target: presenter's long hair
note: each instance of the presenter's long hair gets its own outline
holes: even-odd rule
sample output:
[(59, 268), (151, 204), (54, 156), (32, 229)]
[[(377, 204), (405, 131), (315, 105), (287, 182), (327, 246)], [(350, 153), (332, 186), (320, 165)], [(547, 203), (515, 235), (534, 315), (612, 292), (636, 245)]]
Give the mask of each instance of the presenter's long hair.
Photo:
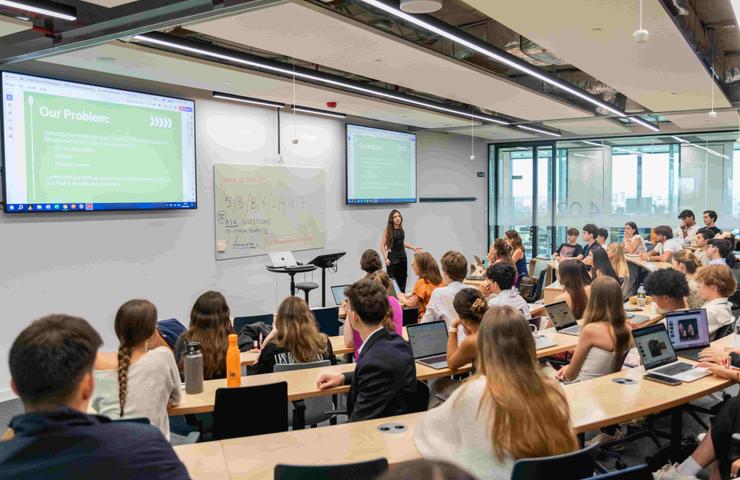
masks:
[(479, 370), (474, 378), (486, 377), (486, 389), (479, 406), (478, 412), (491, 428), (491, 439), (495, 455), (501, 461), (510, 456), (514, 459), (543, 457), (572, 452), (579, 448), (572, 428), (568, 403), (563, 391), (556, 383), (545, 376), (537, 361), (534, 339), (527, 321), (521, 313), (508, 305), (500, 305), (488, 309), (478, 330)]
[(192, 308), (189, 328), (184, 334), (187, 341), (199, 342), (203, 356), (204, 378), (211, 379), (225, 374), (225, 365), (226, 351), (228, 347), (228, 335), (234, 333), (230, 317), (230, 311), (225, 298), (221, 293), (214, 291), (207, 291), (198, 298)]
[(274, 322), (277, 333), (275, 339), (275, 346), (284, 349), (292, 355), (295, 361), (302, 363), (314, 362), (320, 360), (327, 350), (327, 337), (319, 331), (315, 318), (305, 301), (299, 297), (291, 296), (283, 300), (278, 308)]
[(119, 342), (117, 371), (119, 387), (119, 414), (122, 418), (125, 414), (125, 406), (127, 394), (128, 374), (133, 349), (146, 342), (155, 333), (157, 318), (157, 309), (150, 301), (138, 299), (126, 301), (117, 311), (114, 323), (114, 329)]
[(385, 246), (390, 249), (392, 247), (393, 239), (393, 235), (394, 227), (393, 218), (396, 213), (401, 217), (400, 229), (403, 230), (403, 217), (400, 211), (396, 209), (392, 209), (390, 213), (388, 219), (384, 237), (385, 239)]

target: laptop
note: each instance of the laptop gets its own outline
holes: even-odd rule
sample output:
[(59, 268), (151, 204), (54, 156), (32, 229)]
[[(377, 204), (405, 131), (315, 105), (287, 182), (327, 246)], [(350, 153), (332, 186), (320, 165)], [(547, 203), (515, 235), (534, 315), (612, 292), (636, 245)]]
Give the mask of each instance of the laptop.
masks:
[(273, 267), (290, 267), (297, 266), (297, 263), (294, 257), (292, 252), (289, 251), (285, 252), (278, 252), (268, 253)]
[(406, 326), (408, 339), (413, 352), (415, 361), (435, 369), (443, 369), (448, 367), (446, 355), (448, 335), (445, 321), (435, 321), (433, 322), (411, 324)]
[(711, 374), (704, 368), (698, 368), (691, 364), (683, 362), (679, 362), (670, 339), (669, 334), (664, 325), (660, 324), (641, 328), (632, 331), (632, 335), (643, 365), (647, 373), (679, 380), (685, 382), (691, 382)]
[(558, 344), (552, 339), (540, 334), (534, 333), (535, 344), (536, 350), (540, 350), (546, 348), (552, 347)]
[(691, 310), (678, 311), (665, 314), (666, 327), (673, 347), (678, 356), (690, 359), (695, 361), (699, 361), (699, 353), (710, 345), (709, 331), (707, 314), (705, 309), (695, 309)]
[(392, 282), (392, 285), (396, 294), (401, 293), (405, 293), (400, 288), (395, 278), (391, 278)]
[(345, 299), (345, 288), (349, 286), (349, 284), (344, 285), (336, 285), (330, 287), (335, 303), (338, 307)]
[(580, 328), (570, 309), (565, 301), (554, 303), (555, 304), (544, 305), (550, 319), (559, 333), (578, 336), (580, 332)]

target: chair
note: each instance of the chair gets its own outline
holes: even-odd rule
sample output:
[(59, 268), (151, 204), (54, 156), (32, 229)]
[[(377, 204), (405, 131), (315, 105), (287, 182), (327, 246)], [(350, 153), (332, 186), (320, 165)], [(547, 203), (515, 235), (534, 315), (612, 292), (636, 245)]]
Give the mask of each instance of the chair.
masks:
[(638, 466), (628, 467), (628, 468), (590, 477), (588, 480), (652, 480), (653, 478), (652, 474), (648, 466), (643, 464)]
[(650, 252), (651, 251), (655, 248), (655, 244), (651, 242), (647, 242), (646, 240), (645, 245), (646, 252)]
[(402, 310), (402, 323), (404, 327), (410, 324), (414, 324), (418, 323), (419, 318), (418, 317), (419, 307), (413, 308), (406, 308)]
[(213, 440), (217, 440), (288, 431), (288, 409), (287, 382), (280, 382), (271, 384), (242, 387), (222, 388), (216, 389), (213, 417)]
[(258, 322), (262, 322), (269, 325), (272, 325), (274, 320), (274, 314), (259, 314), (261, 315), (243, 316), (234, 318), (234, 331), (238, 333), (242, 328), (243, 326), (253, 324)]
[(339, 335), (339, 328), (341, 324), (339, 321), (339, 307), (336, 306), (332, 307), (324, 307), (311, 309), (316, 319), (319, 330), (328, 336), (335, 336)]
[(430, 389), (424, 381), (417, 380), (416, 391), (408, 394), (406, 399), (407, 407), (407, 413), (413, 413), (422, 412), (428, 410), (430, 395)]
[(526, 296), (522, 295), (523, 298), (529, 303), (533, 303), (538, 300), (542, 293), (545, 281), (545, 277), (547, 273), (547, 268), (546, 270), (541, 271), (538, 278), (534, 288), (530, 295)]
[[(334, 408), (334, 404), (331, 396), (322, 396), (318, 397), (293, 402), (294, 408), (288, 411), (289, 424), (293, 425), (293, 429), (301, 429), (308, 425), (314, 426), (323, 421), (330, 420), (335, 417), (327, 412)], [(275, 364), (273, 372), (279, 372), (300, 370), (323, 367), (331, 365), (331, 360), (322, 360), (313, 362), (288, 364)], [(299, 415), (293, 413), (302, 409)]]
[(388, 461), (384, 458), (349, 464), (329, 465), (296, 465), (276, 464), (274, 471), (274, 480), (373, 480), (388, 470)]
[(592, 476), (596, 467), (594, 456), (597, 444), (574, 452), (548, 457), (525, 459), (517, 460), (513, 466), (511, 480), (549, 480), (553, 478), (553, 473), (557, 472), (556, 477), (560, 480), (578, 480), (587, 478)]
[(135, 418), (121, 418), (113, 420), (114, 423), (137, 423), (149, 425), (151, 424), (149, 418), (145, 417), (137, 417)]
[(723, 326), (716, 330), (714, 337), (714, 341), (725, 337), (733, 333), (735, 324), (735, 321), (732, 321), (728, 324)]
[(300, 282), (295, 284), (295, 288), (304, 292), (304, 295), (306, 303), (309, 304), (309, 293), (310, 291), (318, 288), (320, 286), (316, 283), (307, 281), (305, 282)]

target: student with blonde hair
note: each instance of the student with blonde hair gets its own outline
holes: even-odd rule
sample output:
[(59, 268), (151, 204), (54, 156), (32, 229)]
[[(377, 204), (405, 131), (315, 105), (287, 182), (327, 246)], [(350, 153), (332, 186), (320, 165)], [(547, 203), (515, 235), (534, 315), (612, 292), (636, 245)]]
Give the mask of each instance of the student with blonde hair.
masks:
[(550, 456), (576, 451), (578, 446), (572, 427), (567, 399), (557, 384), (545, 376), (537, 361), (534, 338), (527, 322), (520, 312), (508, 305), (489, 307), (478, 331), (479, 362), (476, 374), (463, 384), (444, 404), (425, 413), (415, 432), (414, 441), (423, 458), (444, 460), (464, 468), (481, 480), (510, 478), (513, 464), (518, 459)]
[(180, 403), (181, 387), (178, 369), (170, 349), (164, 346), (150, 348), (155, 342), (157, 335), (157, 308), (148, 300), (134, 299), (123, 304), (115, 314), (114, 329), (119, 342), (118, 352), (98, 352), (94, 367), (95, 389), (90, 405), (97, 413), (114, 419), (123, 418), (147, 418), (153, 426), (157, 427), (168, 440), (170, 436), (170, 429), (167, 411), (168, 407)]
[(701, 267), (701, 263), (692, 251), (686, 249), (678, 251), (674, 254), (671, 260), (672, 268), (684, 274), (687, 280), (689, 288), (689, 295), (686, 299), (690, 309), (694, 309), (701, 308), (704, 302), (698, 295), (696, 276), (697, 271)]
[(725, 265), (710, 265), (702, 268), (696, 275), (697, 289), (700, 298), (705, 301), (702, 308), (706, 309), (709, 327), (710, 338), (714, 339), (715, 333), (722, 327), (731, 323), (733, 319), (730, 303), (728, 297), (735, 293), (737, 286), (736, 280), (730, 268)]
[(600, 277), (591, 284), (591, 294), (583, 318), (583, 324), (577, 345), (570, 363), (558, 371), (557, 378), (564, 381), (582, 381), (613, 373), (621, 369), (624, 358), (630, 347), (631, 339), (630, 329), (627, 325), (621, 290), (618, 282), (610, 277)]
[[(447, 365), (452, 369), (457, 369), (469, 363), (476, 361), (478, 355), (477, 340), (477, 333), (482, 319), (489, 307), (483, 294), (478, 289), (462, 289), (454, 296), (453, 306), (457, 314), (456, 318), (452, 320), (448, 336), (447, 352)], [(463, 327), (465, 337), (462, 342), (458, 342), (457, 334), (459, 325)]]
[(418, 279), (414, 286), (413, 291), (409, 296), (402, 292), (398, 292), (397, 298), (403, 306), (411, 308), (419, 307), (418, 318), (422, 318), (425, 312), (428, 303), (431, 297), (432, 292), (442, 284), (442, 278), (436, 261), (431, 254), (425, 252), (415, 253), (412, 260), (412, 269)]

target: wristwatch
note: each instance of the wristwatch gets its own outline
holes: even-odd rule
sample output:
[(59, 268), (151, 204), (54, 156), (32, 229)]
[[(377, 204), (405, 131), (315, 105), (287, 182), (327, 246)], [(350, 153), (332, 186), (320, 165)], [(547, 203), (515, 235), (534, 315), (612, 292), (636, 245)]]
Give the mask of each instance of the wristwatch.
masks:
[(448, 331), (448, 333), (452, 333), (457, 334), (458, 332), (457, 328), (449, 328)]

